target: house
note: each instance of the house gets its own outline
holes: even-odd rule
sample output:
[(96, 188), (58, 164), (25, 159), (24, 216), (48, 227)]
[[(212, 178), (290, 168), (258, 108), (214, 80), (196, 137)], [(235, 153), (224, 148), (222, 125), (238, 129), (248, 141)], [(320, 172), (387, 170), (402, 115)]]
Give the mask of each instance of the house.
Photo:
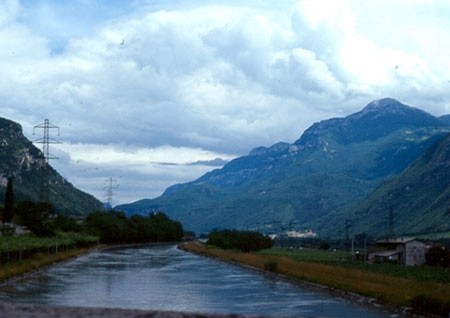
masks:
[(426, 244), (414, 238), (398, 238), (394, 239), (389, 239), (377, 241), (377, 245), (384, 248), (384, 250), (369, 254), (369, 260), (378, 263), (385, 263), (389, 262), (409, 266), (422, 265), (426, 263), (425, 252), (426, 254)]

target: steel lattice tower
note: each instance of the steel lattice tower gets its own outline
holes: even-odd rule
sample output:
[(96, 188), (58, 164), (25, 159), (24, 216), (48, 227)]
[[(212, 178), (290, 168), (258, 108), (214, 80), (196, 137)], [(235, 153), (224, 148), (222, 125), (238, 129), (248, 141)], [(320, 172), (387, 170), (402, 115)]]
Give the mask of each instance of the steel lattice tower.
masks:
[(59, 159), (51, 155), (49, 149), (49, 144), (56, 144), (61, 142), (50, 138), (50, 129), (56, 129), (58, 132), (58, 137), (60, 133), (59, 127), (50, 123), (48, 119), (45, 119), (44, 123), (38, 125), (33, 128), (33, 136), (35, 133), (36, 129), (43, 129), (44, 133), (43, 137), (34, 141), (34, 143), (38, 143), (42, 144), (42, 156), (40, 159), (42, 160), (41, 165), (41, 178), (40, 197), (40, 201), (44, 203), (49, 210), (49, 196), (50, 190), (49, 181), (49, 167), (48, 163), (50, 159)]
[(105, 181), (105, 186), (104, 186), (106, 202), (108, 203), (110, 209), (113, 209), (113, 197), (115, 194), (114, 189), (118, 188), (117, 180), (116, 180), (111, 177)]

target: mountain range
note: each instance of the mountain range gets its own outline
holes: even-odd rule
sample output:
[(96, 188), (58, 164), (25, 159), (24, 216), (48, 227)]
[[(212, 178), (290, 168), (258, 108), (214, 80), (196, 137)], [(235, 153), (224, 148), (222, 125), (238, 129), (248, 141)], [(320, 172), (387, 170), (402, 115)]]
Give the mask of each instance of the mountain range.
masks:
[(25, 200), (38, 201), (40, 200), (42, 165), (46, 164), (49, 183), (49, 200), (53, 207), (56, 213), (71, 215), (85, 215), (96, 210), (103, 210), (103, 204), (91, 195), (84, 192), (76, 188), (49, 165), (42, 160), (44, 154), (35, 145), (24, 136), (20, 125), (7, 119), (0, 118), (0, 202), (3, 202), (6, 184), (9, 177), (13, 178), (13, 185), (16, 202)]
[(289, 228), (301, 230), (311, 229), (323, 237), (343, 237), (346, 221), (351, 220), (353, 232), (364, 232), (376, 236), (385, 236), (391, 223), (388, 215), (395, 215), (395, 228), (403, 234), (439, 230), (450, 230), (448, 221), (449, 211), (444, 207), (448, 194), (448, 178), (440, 177), (449, 174), (445, 160), (448, 147), (449, 117), (445, 116), (440, 118), (390, 98), (372, 101), (360, 111), (344, 118), (333, 118), (313, 124), (293, 143), (277, 143), (269, 147), (257, 147), (246, 155), (232, 160), (221, 168), (209, 172), (194, 181), (171, 186), (158, 198), (141, 200), (115, 208), (131, 214), (146, 214), (159, 209), (183, 223), (184, 227), (198, 233), (207, 232), (215, 228), (259, 229), (268, 232), (278, 232)]

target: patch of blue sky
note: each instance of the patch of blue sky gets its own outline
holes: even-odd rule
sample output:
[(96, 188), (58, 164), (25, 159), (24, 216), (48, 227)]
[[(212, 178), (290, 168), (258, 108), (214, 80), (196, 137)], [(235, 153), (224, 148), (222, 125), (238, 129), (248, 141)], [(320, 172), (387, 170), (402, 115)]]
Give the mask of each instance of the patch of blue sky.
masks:
[(88, 36), (92, 35), (108, 21), (116, 19), (133, 11), (134, 4), (130, 1), (112, 0), (68, 0), (64, 1), (54, 0), (22, 0), (20, 3), (20, 12), (18, 18), (18, 22), (24, 24), (34, 33), (47, 39), (52, 54), (62, 54), (67, 44), (71, 39)]

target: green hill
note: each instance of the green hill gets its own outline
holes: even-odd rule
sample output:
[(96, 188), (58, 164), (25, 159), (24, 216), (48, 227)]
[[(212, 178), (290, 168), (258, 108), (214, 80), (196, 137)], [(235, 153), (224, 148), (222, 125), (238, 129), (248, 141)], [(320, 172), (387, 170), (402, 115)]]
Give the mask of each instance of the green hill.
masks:
[(348, 216), (353, 222), (354, 232), (365, 231), (376, 236), (388, 235), (390, 223), (390, 213), (392, 217), (394, 234), (398, 236), (411, 234), (450, 231), (450, 134), (445, 138), (434, 144), (418, 159), (399, 175), (384, 183), (366, 199), (352, 208)]
[[(0, 117), (0, 202), (2, 203), (8, 176), (13, 178), (14, 190), (16, 202), (25, 200), (38, 201), (41, 187), (41, 178), (42, 152), (37, 148), (23, 135), (21, 125), (6, 119)], [(102, 210), (103, 206), (101, 202), (96, 199), (92, 196), (79, 190), (61, 176), (50, 166), (48, 166), (49, 186), (49, 194), (50, 202), (57, 213), (72, 215), (85, 215), (95, 210)]]
[(185, 228), (201, 233), (216, 228), (260, 229), (269, 232), (277, 232), (290, 226), (300, 229), (311, 229), (323, 236), (341, 236), (345, 225), (336, 222), (346, 218), (349, 210), (358, 202), (364, 199), (381, 184), (400, 173), (423, 154), (425, 150), (449, 131), (449, 127), (441, 120), (421, 110), (403, 104), (390, 98), (373, 101), (361, 111), (344, 118), (335, 118), (315, 123), (293, 144), (279, 143), (268, 148), (260, 147), (253, 150), (246, 156), (236, 158), (220, 169), (214, 170), (194, 181), (169, 187), (162, 196), (155, 199), (146, 199), (117, 207), (131, 214), (162, 210), (171, 217), (181, 221)]

